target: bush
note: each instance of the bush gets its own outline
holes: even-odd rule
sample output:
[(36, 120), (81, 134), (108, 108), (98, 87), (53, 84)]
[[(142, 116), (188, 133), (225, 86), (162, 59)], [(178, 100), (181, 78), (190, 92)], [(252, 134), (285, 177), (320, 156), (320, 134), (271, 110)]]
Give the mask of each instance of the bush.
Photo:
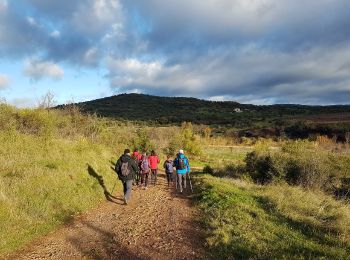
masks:
[(188, 154), (196, 156), (200, 156), (202, 153), (201, 145), (200, 144), (199, 137), (193, 133), (193, 127), (191, 123), (186, 123), (185, 121), (182, 125), (181, 130), (182, 140), (183, 148)]
[(203, 173), (212, 174), (214, 173), (214, 170), (211, 166), (207, 165), (203, 168)]
[(143, 128), (139, 128), (136, 132), (136, 137), (132, 140), (132, 144), (134, 148), (137, 148), (141, 150), (142, 151), (149, 151), (151, 150), (153, 145), (152, 144), (150, 139), (149, 134), (147, 130)]
[(331, 188), (331, 179), (332, 169), (327, 162), (327, 158), (319, 153), (313, 153), (312, 155), (308, 154), (305, 155), (296, 159), (290, 158), (289, 159), (286, 165), (286, 179), (289, 184), (300, 185), (306, 188), (318, 189), (322, 189), (327, 190)]
[(315, 143), (304, 141), (298, 141), (294, 142), (289, 142), (283, 146), (280, 152), (272, 153), (263, 153), (255, 151), (247, 154), (245, 160), (247, 171), (253, 180), (259, 183), (267, 183), (284, 180), (291, 185), (298, 185), (310, 189), (320, 189), (326, 191), (333, 192), (335, 188), (340, 186), (341, 179), (347, 176), (347, 171), (346, 169), (349, 165), (343, 156), (329, 153), (319, 150)]
[(252, 152), (247, 154), (246, 158), (245, 159), (246, 165), (246, 169), (254, 181), (260, 183), (264, 183), (262, 184), (273, 182), (274, 178), (279, 176), (278, 171), (276, 171), (273, 159), (270, 154), (266, 155), (259, 155), (254, 151)]

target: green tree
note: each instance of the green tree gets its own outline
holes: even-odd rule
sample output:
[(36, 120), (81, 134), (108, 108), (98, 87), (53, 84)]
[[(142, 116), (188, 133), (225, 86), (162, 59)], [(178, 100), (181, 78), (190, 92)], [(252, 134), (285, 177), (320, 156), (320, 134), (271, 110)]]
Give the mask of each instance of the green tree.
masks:
[(149, 136), (149, 133), (146, 129), (142, 128), (138, 128), (136, 132), (136, 137), (133, 139), (132, 144), (134, 147), (139, 149), (142, 151), (147, 151), (151, 150), (152, 146), (152, 143)]
[(183, 148), (187, 153), (195, 156), (199, 156), (202, 154), (202, 150), (199, 139), (201, 139), (196, 135), (194, 134), (193, 130), (193, 126), (191, 122), (183, 122), (181, 128), (181, 132)]

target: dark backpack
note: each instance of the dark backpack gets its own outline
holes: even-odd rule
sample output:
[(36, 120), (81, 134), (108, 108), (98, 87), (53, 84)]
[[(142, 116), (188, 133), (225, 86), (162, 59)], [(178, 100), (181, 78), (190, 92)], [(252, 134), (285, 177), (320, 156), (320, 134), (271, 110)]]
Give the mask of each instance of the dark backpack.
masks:
[(120, 171), (121, 175), (125, 177), (129, 175), (130, 173), (129, 162), (122, 162), (122, 164), (120, 168)]
[(172, 173), (173, 171), (173, 162), (171, 161), (166, 161), (165, 166), (166, 172)]
[(181, 170), (186, 169), (186, 165), (185, 160), (187, 158), (180, 158), (179, 156), (178, 161), (178, 169)]

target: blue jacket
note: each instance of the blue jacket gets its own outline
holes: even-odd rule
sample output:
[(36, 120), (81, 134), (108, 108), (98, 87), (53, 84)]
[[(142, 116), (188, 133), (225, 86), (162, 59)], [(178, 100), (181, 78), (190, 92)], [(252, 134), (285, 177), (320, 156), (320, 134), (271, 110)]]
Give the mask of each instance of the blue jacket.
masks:
[[(190, 167), (188, 159), (184, 154), (179, 154), (174, 161), (174, 165), (176, 168), (177, 175), (178, 174), (187, 174), (185, 173), (190, 172)], [(185, 169), (179, 169), (179, 158), (184, 158)]]

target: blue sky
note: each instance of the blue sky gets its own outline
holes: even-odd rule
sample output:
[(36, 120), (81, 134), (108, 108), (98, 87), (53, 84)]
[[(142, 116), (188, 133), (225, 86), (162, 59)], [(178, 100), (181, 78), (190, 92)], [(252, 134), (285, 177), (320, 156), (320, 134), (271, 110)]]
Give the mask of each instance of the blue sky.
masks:
[(57, 103), (78, 102), (126, 92), (135, 92), (165, 96), (190, 96), (214, 100), (233, 100), (245, 103), (263, 104), (284, 103), (319, 104), (350, 104), (350, 0), (205, 0), (167, 0), (87, 0), (83, 1), (0, 0), (0, 99), (20, 107), (34, 107), (48, 91), (54, 94)]

